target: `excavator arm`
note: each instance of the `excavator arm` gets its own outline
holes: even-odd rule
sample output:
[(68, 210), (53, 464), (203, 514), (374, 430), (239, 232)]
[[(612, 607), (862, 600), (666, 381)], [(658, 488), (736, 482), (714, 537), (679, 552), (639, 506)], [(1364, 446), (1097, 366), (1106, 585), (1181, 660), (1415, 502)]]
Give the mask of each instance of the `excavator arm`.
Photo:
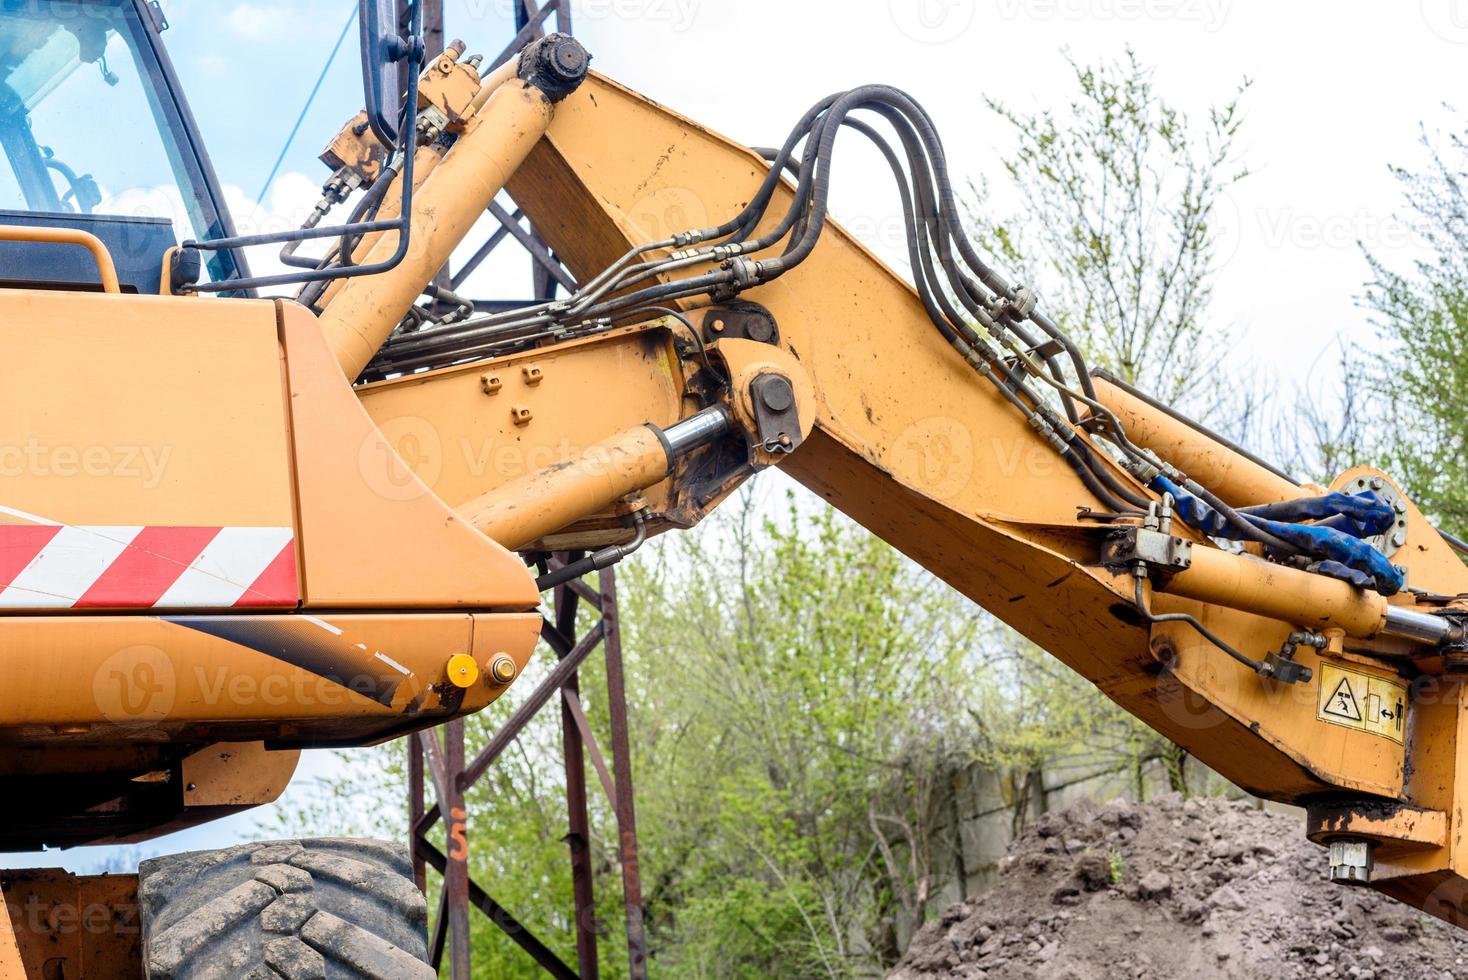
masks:
[[(1464, 857), (1453, 828), (1459, 791), (1455, 597), (1468, 589), (1468, 574), (1448, 543), (1386, 475), (1362, 469), (1343, 474), (1329, 490), (1377, 494), (1394, 512), (1385, 541), (1411, 586), (1388, 599), (1377, 590), (1264, 556), (1257, 542), (1225, 548), (1113, 456), (1095, 453), (1105, 478), (1081, 472), (940, 332), (919, 294), (842, 229), (829, 225), (800, 267), (770, 282), (672, 300), (563, 339), (515, 340), (514, 326), (463, 327), (394, 337), (372, 360), (358, 397), (382, 430), (435, 446), (418, 471), (435, 493), (501, 545), (530, 553), (601, 550), (651, 531), (691, 526), (755, 470), (774, 464), (1074, 669), (1120, 705), (1235, 783), (1262, 797), (1306, 806), (1312, 838), (1331, 847), (1331, 877), (1369, 885), (1451, 920), (1461, 912)], [(771, 172), (767, 159), (596, 75), (566, 100), (506, 185), (520, 208), (581, 283), (592, 283), (637, 247), (741, 213)], [(1108, 422), (1134, 445), (1236, 508), (1328, 497), (1328, 488), (1299, 485), (1121, 383), (1098, 375), (1072, 434), (1088, 440)], [(722, 413), (723, 433), (677, 451), (647, 433), (699, 424), (700, 414)], [(798, 192), (793, 167), (751, 239), (774, 227)], [(1116, 511), (1117, 484), (1152, 506)], [(771, 378), (790, 382), (768, 403), (760, 398)]]

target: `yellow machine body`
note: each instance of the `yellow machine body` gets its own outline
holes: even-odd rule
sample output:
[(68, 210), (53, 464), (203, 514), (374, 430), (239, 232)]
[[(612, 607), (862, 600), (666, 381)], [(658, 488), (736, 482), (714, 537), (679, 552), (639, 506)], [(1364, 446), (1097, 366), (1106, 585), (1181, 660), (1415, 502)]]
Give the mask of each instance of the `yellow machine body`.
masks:
[[(181, 784), (138, 777), (170, 772), (190, 754), (215, 742), (268, 743), (272, 748), (372, 742), (484, 707), (504, 689), (486, 678), (466, 689), (449, 683), (448, 662), (466, 654), (484, 666), (501, 653), (524, 665), (538, 638), (537, 594), (520, 560), (462, 520), (424, 487), (375, 427), (345, 382), (314, 317), (292, 303), (0, 290), (0, 327), (7, 356), (0, 402), (0, 444), (10, 448), (0, 512), (0, 556), (8, 586), (0, 594), (0, 645), (8, 665), (0, 694), (0, 777), (61, 785), (6, 821), (0, 835), (10, 847), (83, 842), (163, 833), (199, 811)], [(288, 770), (264, 793), (241, 801), (252, 806), (284, 788)]]

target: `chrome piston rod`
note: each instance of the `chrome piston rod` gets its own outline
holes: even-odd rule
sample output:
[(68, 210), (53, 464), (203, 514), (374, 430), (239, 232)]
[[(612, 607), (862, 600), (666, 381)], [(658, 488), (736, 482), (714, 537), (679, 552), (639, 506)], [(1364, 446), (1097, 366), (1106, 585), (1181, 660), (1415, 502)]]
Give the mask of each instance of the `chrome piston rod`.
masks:
[(1429, 645), (1436, 646), (1462, 638), (1462, 629), (1444, 617), (1391, 606), (1387, 610), (1383, 633), (1412, 640)]

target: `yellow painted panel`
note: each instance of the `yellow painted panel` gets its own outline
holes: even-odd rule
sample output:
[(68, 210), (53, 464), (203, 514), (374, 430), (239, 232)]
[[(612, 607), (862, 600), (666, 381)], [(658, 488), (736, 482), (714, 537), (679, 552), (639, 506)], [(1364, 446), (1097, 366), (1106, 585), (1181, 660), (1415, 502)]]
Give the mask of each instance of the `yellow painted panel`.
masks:
[(45, 291), (0, 290), (0, 508), (0, 521), (25, 521), (20, 513), (72, 525), (292, 526), (294, 522), (280, 350), (273, 303), (259, 301), (190, 299)]

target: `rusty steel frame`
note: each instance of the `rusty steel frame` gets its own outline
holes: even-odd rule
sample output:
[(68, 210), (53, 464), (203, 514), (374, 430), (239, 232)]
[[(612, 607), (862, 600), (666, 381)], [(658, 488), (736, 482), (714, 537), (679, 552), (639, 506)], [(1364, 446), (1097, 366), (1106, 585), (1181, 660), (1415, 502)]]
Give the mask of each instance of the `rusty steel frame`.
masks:
[[(576, 579), (555, 589), (553, 615), (544, 623), (543, 638), (558, 657), (556, 665), (471, 761), (466, 759), (463, 721), (452, 721), (437, 731), (420, 732), (409, 740), (409, 830), (415, 877), (420, 888), (426, 890), (428, 867), (442, 874), (443, 884), (433, 921), (430, 948), (433, 965), (440, 966), (447, 951), (453, 980), (470, 977), (470, 906), (482, 912), (553, 977), (589, 980), (599, 975), (590, 815), (585, 766), (590, 763), (616, 817), (630, 977), (645, 978), (647, 953), (643, 915), (623, 664), (614, 570), (601, 571), (598, 589)], [(572, 876), (577, 965), (573, 970), (470, 876), (467, 793), (536, 716), (554, 700), (560, 705), (568, 824), (566, 837)], [(588, 721), (581, 699), (580, 668), (599, 646), (604, 656), (610, 729), (611, 766)], [(447, 854), (428, 839), (446, 813)], [(583, 605), (598, 614), (598, 620), (578, 634), (577, 619)], [(548, 569), (560, 568), (582, 557), (578, 554), (558, 554), (545, 562)], [(425, 807), (425, 793), (431, 786), (435, 803)]]

